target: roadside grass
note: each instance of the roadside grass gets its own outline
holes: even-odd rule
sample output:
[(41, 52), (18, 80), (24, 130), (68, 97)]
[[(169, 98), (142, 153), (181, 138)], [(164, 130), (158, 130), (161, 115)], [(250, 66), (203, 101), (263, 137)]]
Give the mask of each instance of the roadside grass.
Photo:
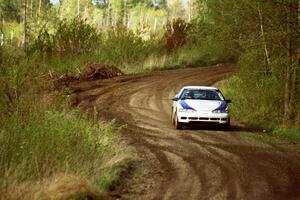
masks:
[[(231, 78), (224, 80), (218, 82), (214, 85), (220, 88), (226, 98), (232, 99), (232, 103), (230, 107), (233, 118), (234, 117), (239, 121), (250, 126), (255, 127), (261, 130), (265, 130), (266, 131), (261, 133), (255, 132), (241, 132), (242, 135), (256, 139), (267, 143), (276, 144), (291, 144), (289, 143), (295, 144), (298, 150), (300, 150), (300, 131), (295, 129), (287, 129), (281, 128), (277, 126), (272, 121), (268, 121), (271, 123), (266, 123), (265, 120), (258, 120), (258, 118), (253, 119), (255, 115), (251, 114), (260, 111), (258, 110), (254, 111), (241, 105), (245, 97), (240, 93), (234, 90), (233, 84), (237, 84), (239, 80), (236, 76), (231, 77)], [(262, 115), (264, 113), (259, 113)]]
[(51, 91), (51, 84), (45, 77), (46, 67), (38, 60), (24, 58), (22, 52), (17, 51), (13, 53), (11, 49), (5, 52), (1, 51), (0, 68), (0, 174), (0, 199), (9, 200), (22, 199), (26, 200), (53, 199), (105, 199), (106, 193), (118, 180), (120, 175), (134, 158), (134, 150), (126, 145), (121, 139), (118, 128), (114, 122), (105, 122), (99, 121), (97, 111), (84, 112), (78, 108), (69, 108), (69, 91)]
[[(52, 71), (57, 73), (62, 74), (69, 72), (77, 72), (83, 70), (85, 66), (88, 62), (104, 64), (111, 64), (112, 62), (107, 60), (103, 60), (99, 55), (99, 53), (89, 54), (91, 55), (84, 54), (76, 56), (64, 56), (66, 57), (53, 56), (51, 59), (45, 58), (41, 61), (39, 61), (42, 66), (43, 64), (43, 70), (46, 72)], [(179, 64), (170, 60), (168, 62), (160, 60), (163, 58), (157, 58), (153, 56), (149, 56), (145, 61), (138, 63), (129, 63), (123, 62), (125, 63), (115, 66), (117, 67), (126, 74), (148, 73), (149, 72), (155, 71), (172, 69), (176, 69), (184, 67), (184, 65)], [(162, 56), (165, 57), (167, 56)]]
[(190, 67), (198, 67), (211, 66), (223, 62), (223, 60), (222, 60), (215, 58), (211, 60), (206, 60), (200, 53), (200, 55), (196, 53), (197, 51), (187, 47), (185, 48), (176, 50), (170, 54), (166, 54), (162, 53), (162, 55), (158, 55), (154, 54), (147, 57), (142, 63), (133, 65), (129, 65), (129, 67), (124, 69), (123, 70), (125, 74), (148, 73), (146, 72), (160, 71)]
[(287, 142), (282, 140), (278, 140), (278, 138), (276, 138), (270, 135), (264, 133), (250, 132), (244, 131), (239, 133), (242, 134), (240, 135), (254, 139), (258, 141), (264, 142), (265, 143), (269, 143), (274, 145), (279, 144), (286, 144)]
[(103, 51), (99, 51), (94, 53), (89, 54), (81, 54), (76, 56), (72, 55), (62, 57), (54, 56), (50, 59), (46, 57), (43, 60), (43, 64), (45, 69), (49, 71), (54, 71), (59, 73), (74, 72), (78, 72), (78, 70), (82, 70), (87, 62), (91, 62), (103, 64), (114, 64), (121, 70), (126, 74), (149, 73), (147, 72), (159, 71), (189, 67), (198, 67), (216, 65), (214, 64), (230, 62), (221, 58), (209, 56), (207, 59), (207, 56), (202, 50), (199, 54), (199, 49), (195, 49), (189, 46), (185, 46), (180, 48), (169, 54), (167, 54), (161, 50), (151, 52), (141, 52), (143, 59), (136, 60), (132, 58), (128, 59), (128, 58), (121, 59), (117, 62), (114, 60), (109, 58)]
[(270, 132), (251, 132), (243, 131), (245, 132), (240, 132), (241, 135), (247, 137), (254, 139), (258, 141), (275, 145), (286, 145), (291, 144), (295, 145), (296, 149), (300, 152), (300, 143), (299, 136), (300, 132), (299, 131), (291, 130), (285, 130), (281, 129), (279, 133), (278, 130), (274, 130)]
[[(2, 199), (17, 199), (26, 193), (23, 199), (53, 199), (57, 199), (60, 194), (60, 190), (64, 190), (65, 196), (70, 197), (76, 193), (83, 198), (85, 198), (86, 193), (100, 197), (106, 191), (117, 181), (120, 174), (130, 162), (132, 153), (130, 149), (122, 142), (117, 134), (118, 130), (115, 126), (114, 122), (109, 123), (99, 122), (95, 119), (91, 120), (87, 116), (77, 109), (69, 109), (59, 110), (34, 106), (29, 114), (21, 114), (15, 113), (6, 120), (5, 124), (0, 133), (0, 177), (0, 188)], [(83, 191), (75, 184), (81, 184), (85, 185)], [(60, 181), (68, 183), (62, 185)], [(68, 187), (74, 188), (67, 191)], [(77, 183), (70, 181), (75, 179)]]
[(90, 56), (88, 55), (80, 55), (76, 56), (67, 56), (63, 58), (61, 58), (57, 56), (54, 57), (49, 60), (45, 60), (44, 62), (44, 66), (46, 70), (50, 71), (54, 71), (57, 73), (77, 72), (80, 70), (82, 70), (85, 65), (87, 61), (89, 61)]
[(281, 128), (277, 128), (273, 130), (271, 134), (274, 136), (278, 137), (283, 138), (294, 143), (297, 147), (300, 152), (300, 131), (298, 130), (288, 130)]

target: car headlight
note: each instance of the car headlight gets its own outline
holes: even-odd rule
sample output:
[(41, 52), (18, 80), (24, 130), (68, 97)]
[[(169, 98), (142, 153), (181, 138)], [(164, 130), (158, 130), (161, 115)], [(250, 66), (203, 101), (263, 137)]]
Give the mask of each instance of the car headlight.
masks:
[(179, 108), (178, 111), (181, 112), (196, 112), (196, 110), (190, 109)]
[(213, 110), (212, 113), (228, 113), (228, 110)]

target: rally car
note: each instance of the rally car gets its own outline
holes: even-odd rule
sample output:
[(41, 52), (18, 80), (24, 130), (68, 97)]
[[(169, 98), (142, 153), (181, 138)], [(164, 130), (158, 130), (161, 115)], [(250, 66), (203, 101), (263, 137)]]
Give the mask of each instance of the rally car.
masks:
[(214, 87), (198, 86), (187, 86), (182, 88), (178, 94), (172, 99), (173, 103), (172, 108), (172, 115), (171, 119), (173, 124), (176, 129), (181, 129), (185, 125), (193, 123), (203, 123), (203, 122), (219, 124), (225, 128), (229, 128), (230, 124), (230, 117), (228, 107), (228, 103), (231, 103), (231, 100), (226, 100), (219, 89)]

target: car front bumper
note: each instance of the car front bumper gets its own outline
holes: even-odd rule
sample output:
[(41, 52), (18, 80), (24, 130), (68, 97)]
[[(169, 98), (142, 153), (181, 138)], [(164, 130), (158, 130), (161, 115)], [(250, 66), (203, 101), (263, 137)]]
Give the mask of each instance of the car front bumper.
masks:
[(229, 122), (230, 118), (230, 117), (229, 113), (211, 113), (213, 112), (207, 113), (201, 113), (195, 112), (191, 113), (185, 112), (177, 112), (178, 122), (182, 123), (186, 123), (209, 122), (222, 124), (226, 124)]

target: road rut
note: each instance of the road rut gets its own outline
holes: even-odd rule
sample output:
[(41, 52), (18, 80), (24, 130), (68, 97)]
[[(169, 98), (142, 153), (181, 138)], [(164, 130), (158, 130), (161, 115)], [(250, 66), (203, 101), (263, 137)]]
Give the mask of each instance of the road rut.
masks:
[(101, 116), (107, 119), (116, 118), (119, 123), (125, 123), (129, 126), (123, 132), (124, 139), (136, 148), (140, 159), (138, 177), (132, 177), (123, 183), (117, 191), (116, 198), (123, 199), (200, 199), (300, 199), (300, 168), (299, 155), (293, 148), (280, 145), (267, 144), (243, 137), (238, 133), (243, 129), (237, 126), (231, 131), (223, 131), (209, 127), (192, 128), (181, 130), (174, 130), (171, 124), (171, 99), (182, 86), (189, 85), (211, 85), (232, 75), (237, 68), (233, 65), (180, 69), (146, 74), (130, 75), (104, 80), (80, 83), (71, 87), (76, 93), (76, 103), (84, 107), (96, 106)]

